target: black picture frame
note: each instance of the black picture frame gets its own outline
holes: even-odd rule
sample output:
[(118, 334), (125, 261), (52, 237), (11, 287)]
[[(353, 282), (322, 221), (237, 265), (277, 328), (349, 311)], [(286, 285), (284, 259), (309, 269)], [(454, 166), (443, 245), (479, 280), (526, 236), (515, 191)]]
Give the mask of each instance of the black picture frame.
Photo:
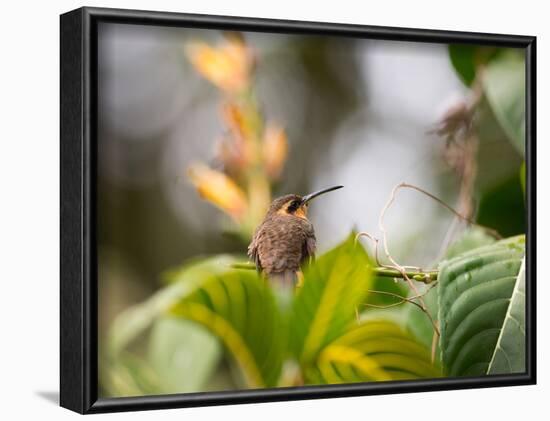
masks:
[[(60, 405), (81, 414), (104, 412), (321, 398), (503, 386), (536, 384), (536, 146), (536, 37), (342, 24), (215, 16), (84, 7), (60, 16), (61, 140), (60, 266), (61, 270), (60, 329)], [(527, 371), (522, 374), (479, 377), (320, 386), (117, 398), (98, 398), (98, 309), (96, 231), (97, 121), (97, 30), (99, 22), (105, 22), (278, 33), (310, 34), (435, 43), (479, 44), (506, 47), (524, 48), (526, 52), (526, 205), (526, 296), (527, 324), (526, 341)]]

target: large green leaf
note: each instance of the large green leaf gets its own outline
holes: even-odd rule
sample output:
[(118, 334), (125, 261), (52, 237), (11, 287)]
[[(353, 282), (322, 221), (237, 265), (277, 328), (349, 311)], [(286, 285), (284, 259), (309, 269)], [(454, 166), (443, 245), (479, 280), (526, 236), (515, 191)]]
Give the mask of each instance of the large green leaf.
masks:
[(525, 260), (524, 258), (522, 264), (518, 277), (506, 315), (488, 370), (488, 374), (522, 373), (526, 368), (525, 361)]
[[(481, 228), (473, 226), (463, 232), (446, 250), (444, 258), (449, 259), (475, 248), (494, 243), (495, 239), (489, 235)], [(432, 346), (434, 331), (433, 324), (424, 312), (416, 306), (407, 305), (406, 326), (420, 342), (429, 347)], [(438, 294), (437, 287), (430, 290), (424, 297), (428, 312), (436, 319), (438, 315)], [(427, 286), (419, 286), (421, 293), (431, 286)], [(439, 352), (436, 352), (436, 357), (439, 357)], [(439, 351), (437, 345), (435, 350)]]
[(525, 147), (525, 105), (526, 101), (525, 70), (525, 63), (523, 55), (516, 52), (510, 52), (507, 54), (503, 54), (491, 61), (487, 66), (484, 73), (483, 82), (483, 89), (493, 111), (505, 133), (521, 155), (524, 155)]
[(355, 243), (355, 235), (353, 232), (345, 241), (327, 253), (317, 259), (315, 263), (306, 268), (304, 275), (304, 283), (294, 301), (291, 313), (290, 328), (290, 349), (302, 364), (306, 364), (316, 358), (318, 352), (326, 345), (342, 334), (355, 319), (356, 315), (356, 310), (364, 301), (371, 283), (371, 274), (369, 258), (360, 243)]
[(439, 316), (441, 335), (440, 341), (441, 359), (450, 376), (473, 376), (486, 374), (502, 330), (515, 286), (519, 279), (518, 275), (524, 254), (524, 236), (519, 236), (504, 240), (466, 252), (441, 263), (438, 288)]
[(436, 365), (432, 364), (429, 349), (415, 340), (408, 332), (392, 321), (380, 319), (381, 320), (369, 320), (349, 330), (343, 335), (326, 346), (319, 354), (315, 364), (305, 369), (305, 384), (326, 384), (397, 380), (441, 377), (440, 368)]
[(237, 364), (247, 387), (275, 387), (279, 379), (287, 343), (285, 320), (279, 308), (274, 295), (268, 284), (253, 271), (247, 270), (234, 270), (219, 276), (212, 276), (194, 293), (171, 308), (170, 313), (175, 316), (191, 320), (202, 325), (217, 337)]
[(183, 298), (190, 295), (214, 274), (221, 274), (231, 270), (231, 264), (239, 260), (229, 255), (220, 255), (198, 261), (194, 261), (170, 272), (170, 284), (157, 292), (146, 301), (128, 308), (115, 318), (109, 332), (107, 350), (111, 356), (115, 357), (126, 348), (129, 343), (141, 334), (160, 316), (169, 308)]
[(196, 323), (182, 319), (163, 317), (154, 322), (149, 341), (149, 360), (151, 365), (162, 380), (161, 389), (163, 393), (173, 393), (200, 392), (217, 367), (222, 355), (220, 343), (212, 334)]

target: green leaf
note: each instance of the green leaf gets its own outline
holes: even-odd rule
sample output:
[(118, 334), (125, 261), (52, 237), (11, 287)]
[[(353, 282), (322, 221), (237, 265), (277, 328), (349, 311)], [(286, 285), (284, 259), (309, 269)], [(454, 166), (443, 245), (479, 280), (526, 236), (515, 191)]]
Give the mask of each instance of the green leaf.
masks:
[(524, 56), (517, 54), (510, 53), (508, 54), (503, 54), (489, 63), (485, 70), (483, 80), (483, 89), (490, 105), (496, 117), (507, 136), (520, 154), (524, 157), (525, 145), (525, 104), (526, 100), (525, 73), (525, 67)]
[(356, 312), (358, 308), (364, 301), (371, 283), (371, 272), (369, 259), (361, 244), (355, 242), (355, 235), (353, 232), (344, 242), (322, 256), (305, 270), (303, 286), (295, 298), (291, 312), (290, 329), (290, 349), (302, 364), (306, 364), (316, 358), (318, 352), (327, 344), (342, 334), (356, 318)]
[(170, 313), (174, 316), (191, 320), (202, 325), (218, 338), (237, 364), (247, 387), (271, 387), (276, 386), (280, 375), (287, 344), (286, 327), (284, 318), (280, 311), (274, 295), (268, 284), (253, 271), (247, 270), (234, 270), (219, 276), (212, 276), (193, 294), (185, 298), (171, 308)]
[(524, 254), (525, 240), (523, 235), (496, 242), (492, 244), (471, 250), (441, 263), (438, 288), (439, 316), (441, 335), (440, 341), (441, 359), (450, 376), (473, 376), (486, 374), (504, 324)]
[(162, 393), (160, 385), (161, 381), (157, 374), (147, 361), (132, 354), (127, 352), (123, 352), (113, 361), (103, 358), (100, 359), (100, 375), (99, 377), (100, 385), (104, 392), (104, 397), (120, 397), (149, 395)]
[(449, 56), (452, 64), (463, 82), (469, 87), (475, 78), (476, 70), (474, 59), (475, 47), (464, 45), (455, 45), (451, 44), (449, 47)]
[(154, 320), (160, 316), (170, 307), (183, 298), (193, 293), (204, 282), (214, 274), (219, 274), (229, 271), (232, 263), (236, 263), (237, 259), (228, 255), (221, 255), (199, 261), (194, 261), (170, 272), (171, 284), (158, 291), (146, 301), (128, 308), (119, 314), (115, 319), (109, 331), (108, 342), (108, 352), (114, 357), (121, 352), (137, 337), (150, 327)]
[[(433, 342), (434, 328), (432, 323), (428, 316), (419, 308), (413, 305), (407, 304), (407, 311), (405, 327), (421, 343), (425, 346), (431, 349), (432, 343)], [(427, 308), (427, 310), (434, 319), (436, 319), (438, 314), (437, 291), (437, 287), (430, 290), (423, 298)], [(420, 287), (422, 292), (426, 287)]]
[(333, 384), (373, 381), (397, 380), (441, 377), (440, 368), (436, 365), (432, 364), (429, 349), (415, 340), (408, 332), (392, 321), (381, 320), (370, 320), (349, 330), (343, 335), (326, 346), (319, 354), (315, 364), (305, 370), (305, 378), (306, 384)]
[(525, 360), (525, 259), (523, 259), (522, 265), (518, 275), (514, 290), (498, 340), (487, 372), (492, 374), (522, 373), (526, 370)]
[(162, 380), (162, 393), (170, 393), (200, 392), (217, 366), (222, 356), (222, 349), (218, 340), (201, 326), (187, 320), (165, 317), (158, 320), (154, 323), (149, 341), (149, 360), (151, 365)]
[(449, 57), (453, 66), (465, 85), (470, 86), (475, 79), (478, 66), (479, 66), (488, 62), (498, 54), (499, 50), (492, 47), (480, 47), (468, 45), (456, 44), (451, 44), (449, 47)]
[(521, 189), (521, 185), (518, 179), (517, 171), (505, 179), (482, 194), (479, 203), (477, 222), (482, 225), (490, 227), (498, 231), (502, 236), (506, 237), (520, 234), (525, 232), (526, 228), (526, 217), (524, 196)]
[[(475, 248), (494, 243), (496, 240), (480, 227), (472, 226), (462, 233), (447, 249), (445, 255), (445, 259), (449, 259)], [(432, 323), (425, 313), (416, 306), (407, 305), (406, 327), (418, 340), (426, 346), (431, 348), (433, 339), (434, 331)], [(435, 318), (437, 318), (438, 312), (438, 294), (437, 287), (430, 290), (424, 297), (424, 301), (427, 307), (428, 312)], [(436, 347), (436, 357), (439, 358), (439, 344)]]

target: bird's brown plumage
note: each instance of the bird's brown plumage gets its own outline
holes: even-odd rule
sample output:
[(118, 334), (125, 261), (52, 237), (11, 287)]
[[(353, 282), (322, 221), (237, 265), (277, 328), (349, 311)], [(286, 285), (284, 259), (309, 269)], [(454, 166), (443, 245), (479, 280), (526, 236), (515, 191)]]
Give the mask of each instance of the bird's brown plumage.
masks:
[(301, 201), (301, 197), (297, 195), (287, 195), (275, 200), (272, 204), (264, 220), (257, 229), (248, 248), (248, 255), (254, 262), (258, 270), (266, 275), (269, 279), (282, 282), (286, 284), (296, 282), (296, 275), (304, 261), (314, 256), (316, 245), (314, 229), (310, 221), (305, 216), (297, 216), (300, 214), (286, 211), (289, 204), (295, 201)]

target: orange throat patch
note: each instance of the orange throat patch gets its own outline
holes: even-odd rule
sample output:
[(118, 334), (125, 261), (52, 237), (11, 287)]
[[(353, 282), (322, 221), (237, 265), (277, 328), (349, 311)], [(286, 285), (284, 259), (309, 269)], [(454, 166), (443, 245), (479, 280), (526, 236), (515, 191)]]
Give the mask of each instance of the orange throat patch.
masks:
[(303, 206), (302, 206), (295, 211), (297, 212), (294, 212), (294, 215), (298, 217), (303, 219), (307, 219), (307, 209)]
[(276, 212), (278, 213), (277, 214), (289, 216), (294, 216), (303, 219), (307, 220), (307, 206), (302, 206), (295, 211), (291, 213), (288, 210), (288, 205), (292, 202), (290, 202)]

